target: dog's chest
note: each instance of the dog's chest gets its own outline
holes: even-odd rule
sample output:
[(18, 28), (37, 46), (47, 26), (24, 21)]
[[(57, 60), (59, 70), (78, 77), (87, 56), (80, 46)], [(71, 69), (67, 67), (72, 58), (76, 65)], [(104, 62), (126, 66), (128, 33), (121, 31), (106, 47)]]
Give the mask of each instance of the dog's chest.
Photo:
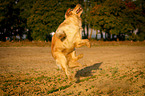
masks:
[(63, 42), (63, 47), (67, 49), (73, 49), (75, 46), (75, 42), (78, 37), (77, 35), (79, 34), (70, 33), (69, 36), (68, 34), (66, 38)]
[(70, 39), (66, 38), (63, 42), (63, 47), (67, 49), (70, 49), (74, 47), (74, 45), (73, 40), (72, 40), (69, 38)]

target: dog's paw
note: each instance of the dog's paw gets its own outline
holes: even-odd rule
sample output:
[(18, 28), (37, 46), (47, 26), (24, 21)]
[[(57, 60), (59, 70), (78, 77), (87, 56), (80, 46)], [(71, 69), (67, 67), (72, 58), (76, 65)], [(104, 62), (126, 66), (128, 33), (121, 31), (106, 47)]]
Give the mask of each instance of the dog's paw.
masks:
[(72, 81), (73, 79), (72, 75), (68, 76), (69, 81)]
[(82, 57), (85, 55), (81, 54), (79, 56), (78, 54), (78, 59), (84, 58)]
[(83, 67), (87, 67), (87, 64), (83, 64)]

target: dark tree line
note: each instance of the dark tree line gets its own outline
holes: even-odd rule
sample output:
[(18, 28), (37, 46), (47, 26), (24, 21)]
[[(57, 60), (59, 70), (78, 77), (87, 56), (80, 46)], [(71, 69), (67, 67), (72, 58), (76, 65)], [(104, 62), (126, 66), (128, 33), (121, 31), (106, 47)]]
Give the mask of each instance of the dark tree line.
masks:
[[(84, 38), (91, 38), (92, 30), (89, 36), (89, 28), (96, 30), (100, 30), (101, 34), (104, 32), (108, 35), (106, 40), (111, 40), (111, 39), (115, 40), (114, 36), (115, 36), (120, 40), (126, 40), (125, 36), (127, 35), (128, 36), (130, 40), (145, 40), (145, 4), (144, 6), (145, 1), (143, 0), (138, 0), (134, 1), (130, 0), (65, 0), (12, 0), (1, 0), (0, 3), (0, 40), (5, 41), (6, 37), (10, 37), (11, 39), (15, 40), (17, 35), (19, 35), (21, 40), (22, 40), (22, 38), (23, 34), (27, 34), (27, 39), (32, 40), (48, 40), (50, 39), (49, 35), (51, 32), (55, 32), (55, 31), (61, 22), (63, 22), (65, 13), (68, 8), (74, 8), (77, 3), (81, 4), (84, 10), (83, 15), (82, 13), (83, 27), (87, 29), (85, 33), (83, 30), (84, 35)], [(136, 34), (132, 32), (137, 29), (138, 29), (138, 33)], [(102, 34), (101, 37), (103, 40), (103, 36)]]

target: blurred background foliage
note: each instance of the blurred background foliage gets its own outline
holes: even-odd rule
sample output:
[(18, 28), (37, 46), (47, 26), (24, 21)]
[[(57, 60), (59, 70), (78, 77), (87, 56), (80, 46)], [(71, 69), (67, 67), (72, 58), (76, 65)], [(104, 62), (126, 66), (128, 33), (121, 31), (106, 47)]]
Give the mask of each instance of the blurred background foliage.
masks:
[[(145, 40), (145, 1), (143, 0), (1, 0), (0, 3), (0, 39), (1, 41), (5, 41), (7, 36), (8, 37), (12, 40), (16, 40), (16, 38), (17, 34), (20, 38), (21, 41), (24, 34), (26, 34), (28, 40), (33, 40), (47, 41), (51, 39), (50, 33), (55, 31), (61, 22), (65, 19), (64, 16), (65, 13), (68, 8), (74, 8), (77, 3), (81, 4), (84, 10), (84, 11), (81, 17), (82, 17), (83, 22), (83, 28), (87, 30), (83, 30), (84, 36), (84, 38), (91, 38), (92, 33), (92, 29), (95, 30), (100, 30), (102, 40), (104, 31), (108, 36), (104, 39), (111, 40), (126, 40), (126, 36), (130, 37), (127, 39), (136, 41), (138, 40), (142, 41)], [(136, 35), (133, 31), (137, 29), (138, 29), (138, 31)], [(89, 34), (89, 29), (91, 29), (91, 31)], [(114, 38), (115, 35), (117, 39)], [(112, 39), (111, 37), (112, 34)]]

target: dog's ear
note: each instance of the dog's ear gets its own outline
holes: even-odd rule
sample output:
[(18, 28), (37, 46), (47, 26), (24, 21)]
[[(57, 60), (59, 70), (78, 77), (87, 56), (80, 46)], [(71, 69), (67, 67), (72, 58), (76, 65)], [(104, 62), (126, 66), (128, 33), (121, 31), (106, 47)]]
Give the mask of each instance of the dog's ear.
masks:
[(72, 14), (71, 11), (73, 10), (71, 8), (67, 9), (67, 10), (65, 14), (65, 18), (66, 18)]
[(62, 41), (64, 41), (66, 37), (66, 33), (62, 30), (57, 30), (56, 33), (56, 37), (60, 39)]

